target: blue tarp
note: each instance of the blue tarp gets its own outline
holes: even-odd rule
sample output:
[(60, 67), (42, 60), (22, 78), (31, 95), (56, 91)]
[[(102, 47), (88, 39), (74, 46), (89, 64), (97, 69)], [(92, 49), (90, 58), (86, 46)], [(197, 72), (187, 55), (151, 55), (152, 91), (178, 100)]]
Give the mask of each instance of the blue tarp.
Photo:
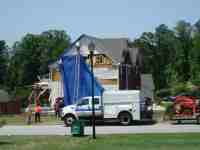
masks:
[[(64, 101), (65, 105), (69, 105), (73, 104), (81, 98), (84, 97), (88, 96), (92, 96), (92, 77), (93, 75), (90, 70), (88, 65), (85, 62), (84, 57), (79, 54), (76, 55), (66, 56), (61, 57), (61, 62), (59, 66), (63, 82), (64, 94)], [(98, 83), (96, 79), (94, 79), (94, 96), (101, 96), (103, 90), (102, 86)]]

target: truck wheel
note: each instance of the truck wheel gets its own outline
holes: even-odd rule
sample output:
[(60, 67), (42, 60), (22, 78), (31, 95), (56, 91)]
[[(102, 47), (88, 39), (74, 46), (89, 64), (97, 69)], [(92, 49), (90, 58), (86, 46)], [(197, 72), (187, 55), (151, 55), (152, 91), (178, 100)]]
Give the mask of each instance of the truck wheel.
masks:
[(196, 120), (198, 125), (199, 123), (200, 125), (200, 116), (197, 116)]
[(74, 116), (72, 115), (66, 115), (64, 118), (64, 122), (66, 126), (71, 126), (74, 120), (75, 121), (76, 120)]
[(120, 113), (119, 118), (120, 123), (123, 125), (130, 125), (130, 124), (132, 120), (132, 118), (130, 114), (126, 112), (122, 112), (124, 113)]

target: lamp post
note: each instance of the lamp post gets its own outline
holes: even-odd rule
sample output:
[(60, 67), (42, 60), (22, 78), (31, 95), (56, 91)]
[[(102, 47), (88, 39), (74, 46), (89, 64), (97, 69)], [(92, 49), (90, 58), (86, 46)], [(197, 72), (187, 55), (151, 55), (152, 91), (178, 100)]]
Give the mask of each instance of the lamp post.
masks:
[(76, 44), (75, 44), (78, 54), (80, 53), (80, 42), (76, 42)]
[(92, 79), (92, 83), (91, 81), (92, 87), (92, 122), (93, 136), (92, 135), (93, 139), (96, 139), (95, 123), (95, 111), (94, 96), (94, 79), (93, 64), (93, 58), (95, 47), (94, 43), (92, 41), (88, 46), (88, 48), (90, 52), (90, 61), (91, 65)]

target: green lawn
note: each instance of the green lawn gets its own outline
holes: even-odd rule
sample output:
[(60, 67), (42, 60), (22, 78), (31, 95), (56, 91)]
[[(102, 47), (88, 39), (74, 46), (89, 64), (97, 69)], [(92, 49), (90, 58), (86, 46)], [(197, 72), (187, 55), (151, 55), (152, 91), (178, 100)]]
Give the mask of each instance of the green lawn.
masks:
[[(2, 120), (6, 122), (6, 125), (26, 125), (26, 116), (25, 114), (22, 114), (18, 115), (0, 115), (0, 121), (2, 121)], [(55, 118), (55, 116), (51, 115), (50, 115), (46, 116), (41, 116), (41, 123), (39, 123), (37, 124), (53, 125), (58, 123), (59, 122), (61, 121)], [(34, 122), (34, 114), (32, 117), (32, 124), (36, 124)]]
[(83, 138), (64, 136), (0, 136), (0, 150), (158, 150), (200, 150), (200, 134), (189, 133), (187, 134), (145, 134), (123, 135), (98, 135), (96, 140), (92, 140), (90, 136), (82, 137)]

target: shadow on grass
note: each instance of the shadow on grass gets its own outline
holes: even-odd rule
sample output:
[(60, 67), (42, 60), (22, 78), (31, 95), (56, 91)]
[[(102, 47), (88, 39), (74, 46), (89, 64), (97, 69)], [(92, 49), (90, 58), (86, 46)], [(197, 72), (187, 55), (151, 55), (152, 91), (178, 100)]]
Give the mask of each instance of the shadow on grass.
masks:
[(197, 124), (197, 121), (195, 120), (183, 120), (179, 121), (171, 121), (172, 126), (173, 125), (199, 125), (200, 127), (200, 124)]
[(7, 145), (14, 144), (12, 142), (4, 141), (0, 141), (0, 146), (3, 145)]
[[(88, 134), (83, 134), (85, 135), (70, 135), (72, 138), (88, 138), (86, 137), (90, 138), (92, 136)], [(69, 135), (65, 135), (68, 136), (69, 136)]]
[[(117, 121), (104, 121), (106, 122), (100, 121), (96, 121), (96, 126), (124, 126), (122, 125)], [(153, 120), (149, 121), (134, 121), (128, 126), (141, 126), (148, 125), (146, 126), (156, 124), (157, 122)], [(85, 126), (92, 126), (92, 124), (88, 122), (85, 122)]]

